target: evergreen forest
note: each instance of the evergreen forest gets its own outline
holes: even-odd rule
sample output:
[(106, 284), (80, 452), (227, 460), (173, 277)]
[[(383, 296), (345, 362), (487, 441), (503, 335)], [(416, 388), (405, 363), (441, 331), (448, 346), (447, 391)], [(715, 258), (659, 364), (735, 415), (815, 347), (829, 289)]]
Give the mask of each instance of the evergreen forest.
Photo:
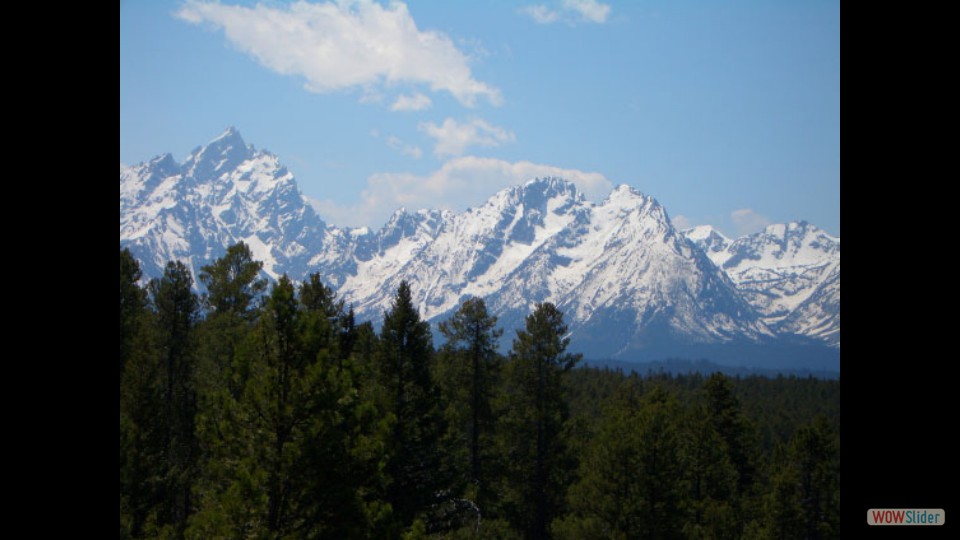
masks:
[[(839, 538), (840, 462), (840, 381), (811, 378), (648, 373), (644, 375), (584, 366), (581, 356), (568, 352), (570, 341), (563, 313), (550, 303), (536, 304), (515, 336), (505, 336), (481, 298), (466, 299), (451, 317), (432, 328), (419, 314), (407, 283), (400, 284), (379, 328), (355, 321), (353, 312), (316, 274), (299, 283), (284, 277), (267, 283), (248, 246), (239, 243), (198, 273), (199, 285), (182, 262), (168, 262), (162, 277), (145, 281), (134, 256), (120, 249), (120, 538), (548, 539), (793, 538)], [(501, 353), (500, 340), (512, 345)]]

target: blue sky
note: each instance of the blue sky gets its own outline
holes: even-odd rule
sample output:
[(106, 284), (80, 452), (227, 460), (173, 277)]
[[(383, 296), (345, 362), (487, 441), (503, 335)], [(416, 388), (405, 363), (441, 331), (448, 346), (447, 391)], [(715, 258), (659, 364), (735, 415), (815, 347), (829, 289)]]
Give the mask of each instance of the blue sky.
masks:
[(836, 235), (840, 234), (840, 10), (839, 1), (615, 1), (581, 0), (431, 2), (157, 2), (141, 0), (120, 3), (120, 162), (131, 165), (169, 151), (179, 160), (232, 125), (239, 129), (246, 141), (280, 156), (327, 221), (339, 225), (379, 227), (398, 206), (461, 209), (478, 205), (497, 190), (537, 175), (552, 174), (570, 177), (590, 199), (602, 200), (613, 186), (625, 183), (659, 199), (677, 225), (713, 224), (730, 236), (756, 231), (766, 224), (804, 219)]

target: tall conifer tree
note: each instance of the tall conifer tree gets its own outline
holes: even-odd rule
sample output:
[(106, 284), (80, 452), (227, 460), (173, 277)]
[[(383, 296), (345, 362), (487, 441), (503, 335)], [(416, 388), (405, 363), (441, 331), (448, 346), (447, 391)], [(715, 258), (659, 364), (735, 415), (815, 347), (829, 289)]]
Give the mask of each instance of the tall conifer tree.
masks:
[(386, 412), (393, 415), (394, 424), (387, 442), (388, 459), (386, 469), (389, 480), (387, 497), (402, 525), (406, 527), (412, 524), (416, 516), (440, 501), (437, 496), (445, 486), (440, 474), (442, 465), (439, 442), (444, 430), (439, 408), (439, 392), (432, 379), (430, 368), (432, 349), (429, 324), (422, 320), (412, 300), (409, 284), (401, 282), (390, 310), (386, 312), (379, 342), (378, 365)]
[(450, 429), (459, 446), (468, 448), (467, 463), (458, 466), (475, 487), (477, 501), (483, 509), (490, 487), (490, 475), (485, 466), (492, 450), (494, 421), (492, 402), (502, 366), (496, 345), (503, 331), (497, 328), (497, 318), (487, 312), (484, 300), (472, 297), (464, 302), (450, 320), (440, 323), (440, 331), (447, 340), (440, 354), (440, 365), (438, 369), (445, 395)]
[(565, 352), (570, 342), (562, 314), (552, 303), (541, 303), (526, 319), (525, 329), (517, 331), (509, 360), (504, 415), (503, 445), (509, 470), (507, 476), (509, 492), (504, 503), (507, 516), (530, 539), (549, 538), (549, 524), (560, 512), (567, 483), (566, 473), (570, 468), (564, 428), (569, 415), (563, 392), (562, 378), (579, 360), (581, 356)]

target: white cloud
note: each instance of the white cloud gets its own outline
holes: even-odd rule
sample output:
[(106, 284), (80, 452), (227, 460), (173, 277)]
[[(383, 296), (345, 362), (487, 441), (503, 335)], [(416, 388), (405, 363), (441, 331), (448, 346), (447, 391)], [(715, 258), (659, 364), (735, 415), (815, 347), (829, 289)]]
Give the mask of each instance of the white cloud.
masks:
[(731, 214), (731, 219), (736, 229), (738, 236), (750, 234), (760, 231), (773, 222), (770, 219), (748, 208), (734, 210)]
[(691, 228), (691, 227), (695, 226), (695, 222), (689, 218), (683, 215), (676, 215), (670, 219), (675, 228), (682, 230)]
[(581, 16), (583, 20), (598, 23), (604, 23), (606, 20), (611, 10), (610, 5), (601, 3), (596, 0), (563, 0), (562, 4), (563, 8), (577, 13)]
[(469, 146), (496, 147), (503, 143), (515, 141), (515, 136), (513, 132), (490, 124), (482, 119), (475, 118), (463, 123), (448, 117), (439, 126), (431, 122), (422, 122), (418, 125), (418, 129), (436, 140), (433, 153), (438, 157), (462, 155)]
[(481, 204), (497, 190), (523, 183), (535, 177), (553, 176), (562, 177), (574, 182), (588, 198), (598, 201), (609, 194), (612, 188), (611, 182), (600, 173), (568, 169), (525, 161), (511, 162), (498, 159), (466, 156), (449, 160), (438, 170), (424, 176), (405, 173), (378, 173), (369, 177), (359, 205), (343, 206), (330, 201), (313, 201), (314, 206), (323, 218), (333, 225), (380, 227), (397, 208), (404, 207), (411, 210), (423, 208), (446, 209), (457, 211)]
[(207, 23), (224, 31), (228, 40), (240, 50), (254, 57), (261, 65), (280, 74), (303, 76), (308, 90), (323, 93), (362, 87), (365, 96), (378, 96), (378, 90), (400, 84), (427, 85), (432, 92), (447, 91), (465, 106), (473, 106), (479, 96), (496, 105), (502, 101), (499, 90), (473, 78), (467, 57), (448, 36), (440, 32), (419, 30), (404, 3), (395, 0), (385, 7), (370, 0), (345, 0), (338, 2), (308, 3), (303, 0), (282, 8), (259, 4), (253, 7), (224, 5), (213, 2), (194, 0), (187, 2), (175, 15), (192, 24)]
[(552, 9), (546, 5), (540, 4), (525, 6), (518, 11), (528, 16), (538, 24), (550, 24), (562, 20), (572, 23), (577, 22), (590, 22), (600, 24), (605, 23), (611, 10), (611, 6), (594, 0), (562, 0), (558, 9)]
[(541, 4), (537, 5), (531, 5), (523, 7), (520, 11), (531, 17), (537, 24), (550, 24), (557, 21), (559, 18), (559, 13), (550, 9), (544, 5)]
[(402, 95), (398, 97), (391, 106), (390, 109), (394, 111), (418, 111), (428, 109), (432, 104), (431, 98), (421, 93), (417, 93), (413, 95)]
[(396, 136), (389, 136), (387, 139), (387, 143), (389, 147), (400, 152), (402, 154), (418, 159), (422, 156), (422, 149), (418, 146), (412, 145), (408, 145)]

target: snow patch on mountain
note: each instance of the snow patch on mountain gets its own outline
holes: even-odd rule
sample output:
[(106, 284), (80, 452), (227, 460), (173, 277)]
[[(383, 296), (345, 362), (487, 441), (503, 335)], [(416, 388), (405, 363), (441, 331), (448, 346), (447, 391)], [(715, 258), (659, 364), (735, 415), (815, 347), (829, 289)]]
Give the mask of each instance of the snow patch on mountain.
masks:
[(244, 240), (264, 266), (264, 275), (274, 279), (284, 273), (299, 281), (315, 271), (355, 308), (359, 320), (380, 320), (401, 281), (408, 281), (421, 314), (431, 322), (446, 319), (467, 297), (485, 297), (489, 309), (501, 318), (506, 343), (537, 302), (552, 301), (565, 312), (576, 347), (593, 357), (661, 359), (671, 354), (712, 354), (722, 345), (734, 362), (747, 345), (760, 353), (781, 334), (800, 335), (839, 346), (839, 240), (803, 222), (770, 227), (757, 235), (731, 240), (707, 225), (679, 232), (657, 200), (622, 184), (600, 203), (589, 202), (574, 184), (560, 178), (537, 178), (494, 194), (483, 205), (460, 212), (399, 209), (380, 230), (327, 226), (299, 190), (293, 175), (270, 153), (247, 144), (236, 129), (230, 128), (209, 143), (193, 150), (181, 165), (169, 153), (120, 170), (120, 241), (141, 261), (145, 277), (159, 277), (167, 260), (182, 260), (197, 277), (200, 268), (223, 254), (229, 245)]
[(338, 246), (326, 225), (306, 202), (299, 190), (293, 176), (274, 155), (246, 144), (236, 129), (230, 128), (207, 145), (194, 149), (181, 166), (168, 153), (145, 163), (123, 169), (120, 174), (120, 239), (143, 263), (145, 276), (160, 275), (167, 260), (181, 260), (197, 277), (200, 267), (223, 254), (230, 244), (243, 241), (250, 245), (256, 257), (264, 263), (264, 273), (275, 280), (283, 271), (294, 275), (307, 272), (309, 258), (315, 253), (327, 253)]
[(805, 221), (769, 225), (764, 231), (739, 238), (731, 241), (710, 227), (703, 226), (683, 231), (686, 237), (702, 249), (712, 261), (728, 275), (748, 302), (761, 313), (766, 324), (775, 330), (819, 338), (835, 346), (839, 346), (839, 302), (840, 240)]

